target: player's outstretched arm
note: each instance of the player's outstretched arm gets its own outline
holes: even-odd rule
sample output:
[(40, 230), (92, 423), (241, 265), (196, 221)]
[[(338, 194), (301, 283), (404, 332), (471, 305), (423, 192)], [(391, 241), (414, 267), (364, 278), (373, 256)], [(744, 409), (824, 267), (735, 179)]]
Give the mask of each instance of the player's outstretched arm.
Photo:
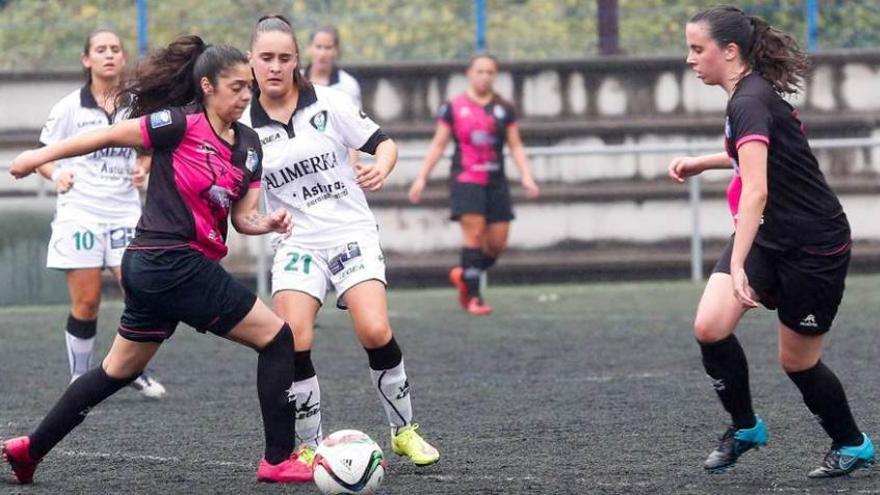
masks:
[(672, 160), (668, 168), (668, 173), (671, 178), (677, 182), (683, 183), (685, 178), (699, 174), (706, 170), (732, 168), (732, 164), (727, 154), (723, 152), (714, 154), (697, 156), (698, 157), (677, 157)]
[(268, 214), (261, 213), (258, 208), (260, 193), (260, 188), (251, 188), (244, 196), (232, 205), (231, 221), (237, 232), (247, 235), (260, 235), (273, 232), (289, 236), (292, 229), (292, 216), (286, 209), (282, 208)]
[(143, 140), (140, 129), (140, 119), (130, 119), (118, 123), (113, 126), (77, 135), (38, 149), (24, 151), (13, 160), (10, 170), (11, 174), (17, 178), (21, 178), (31, 174), (40, 166), (60, 159), (83, 155), (108, 147), (128, 147), (143, 146)]

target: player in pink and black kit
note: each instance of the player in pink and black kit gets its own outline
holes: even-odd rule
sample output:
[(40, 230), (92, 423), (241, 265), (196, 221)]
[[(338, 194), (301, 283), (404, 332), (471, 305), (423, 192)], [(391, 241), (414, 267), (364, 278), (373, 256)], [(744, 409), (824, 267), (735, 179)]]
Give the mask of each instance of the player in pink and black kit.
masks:
[(410, 201), (418, 204), (431, 171), (441, 157), (449, 140), (454, 139), (455, 147), (450, 177), (451, 207), (451, 219), (460, 222), (463, 241), (460, 267), (454, 267), (450, 273), (450, 281), (459, 289), (459, 302), (465, 310), (474, 315), (489, 315), (492, 311), (480, 295), (480, 275), (492, 266), (506, 247), (511, 221), (514, 217), (508, 185), (504, 170), (504, 143), (508, 144), (513, 158), (520, 172), (522, 184), (528, 198), (536, 198), (540, 191), (532, 176), (524, 150), (513, 106), (495, 93), (493, 87), (498, 71), (498, 61), (491, 55), (479, 54), (472, 57), (467, 69), (469, 86), (466, 92), (445, 103), (440, 109), (437, 128), (420, 173), (412, 185), (409, 194)]
[(735, 233), (709, 279), (696, 314), (695, 335), (700, 346), (704, 367), (733, 422), (703, 464), (708, 472), (719, 472), (731, 467), (744, 452), (768, 442), (766, 424), (753, 412), (746, 357), (734, 333), (742, 314), (760, 304), (777, 311), (780, 364), (802, 394), (804, 402), (833, 442), (821, 465), (807, 475), (812, 478), (841, 476), (873, 463), (875, 454), (871, 440), (859, 430), (851, 413), (843, 387), (833, 371), (821, 361), (824, 334), (829, 331), (843, 295), (850, 254), (850, 229), (845, 213), (820, 170), (795, 110), (781, 95), (797, 93), (810, 64), (790, 36), (769, 26), (763, 19), (747, 15), (735, 7), (720, 6), (699, 13), (687, 23), (688, 63), (705, 84), (722, 86), (729, 94), (724, 131), (726, 153), (674, 159), (669, 168), (670, 175), (679, 182), (708, 169), (734, 167), (734, 177), (727, 194), (735, 223)]
[(262, 149), (256, 132), (236, 122), (251, 100), (252, 74), (245, 54), (230, 46), (206, 46), (198, 36), (183, 36), (153, 55), (123, 87), (122, 97), (132, 97), (131, 118), (106, 128), (82, 134), (19, 155), (12, 164), (11, 174), (23, 178), (45, 163), (67, 157), (81, 155), (110, 146), (139, 147), (153, 153), (148, 196), (134, 238), (122, 258), (122, 283), (125, 290), (125, 308), (115, 341), (103, 362), (74, 381), (32, 434), (4, 441), (1, 448), (19, 483), (31, 483), (38, 462), (84, 419), (89, 410), (138, 377), (161, 345), (181, 321), (202, 332), (210, 332), (258, 351), (257, 388), (265, 429), (265, 455), (256, 473), (260, 481), (290, 482), (291, 454), (293, 449), (295, 406), (291, 393), (294, 379), (294, 351), (292, 329), (218, 264), (226, 254), (227, 220), (241, 233), (253, 235), (275, 232), (290, 234), (290, 215), (283, 209), (266, 216), (259, 212)]

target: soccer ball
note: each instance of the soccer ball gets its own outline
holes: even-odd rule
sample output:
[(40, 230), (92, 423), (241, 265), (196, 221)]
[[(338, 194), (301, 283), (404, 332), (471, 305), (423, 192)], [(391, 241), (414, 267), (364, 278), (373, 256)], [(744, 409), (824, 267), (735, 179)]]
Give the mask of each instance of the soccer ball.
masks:
[(356, 430), (339, 430), (326, 437), (317, 448), (314, 463), (314, 481), (321, 493), (326, 495), (349, 494), (374, 494), (384, 478), (386, 464), (382, 450), (367, 434)]

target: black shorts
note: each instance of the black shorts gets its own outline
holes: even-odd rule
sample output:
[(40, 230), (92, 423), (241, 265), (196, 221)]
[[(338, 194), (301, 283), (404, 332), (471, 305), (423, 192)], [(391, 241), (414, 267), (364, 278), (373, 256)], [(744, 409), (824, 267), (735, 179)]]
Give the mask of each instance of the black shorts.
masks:
[(203, 254), (188, 248), (150, 250), (126, 250), (121, 264), (122, 282), (125, 293), (125, 307), (117, 333), (126, 339), (141, 342), (162, 342), (173, 334), (179, 322), (184, 322), (200, 332), (208, 331), (220, 336), (225, 335), (245, 317), (255, 304), (256, 296), (237, 281), (216, 262), (208, 259)]
[[(778, 252), (753, 244), (745, 263), (745, 270), (751, 287), (757, 294), (762, 304), (769, 309), (776, 309), (780, 322), (798, 333), (806, 335), (820, 335), (829, 331), (841, 302), (845, 287), (845, 280), (851, 255), (849, 248), (838, 254), (827, 256), (810, 254), (805, 252)], [(712, 272), (730, 274), (730, 262), (733, 246), (732, 238)]]
[(493, 182), (486, 186), (476, 184), (452, 182), (450, 188), (451, 219), (458, 221), (463, 214), (479, 214), (486, 218), (487, 223), (508, 222), (514, 219), (511, 197), (507, 182), (503, 180), (498, 182)]

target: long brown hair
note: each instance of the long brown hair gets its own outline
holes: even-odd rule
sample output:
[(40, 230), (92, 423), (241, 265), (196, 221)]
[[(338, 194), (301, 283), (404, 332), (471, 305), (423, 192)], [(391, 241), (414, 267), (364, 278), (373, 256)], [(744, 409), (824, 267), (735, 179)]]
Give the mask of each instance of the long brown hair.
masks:
[(156, 51), (144, 62), (139, 64), (133, 75), (124, 81), (119, 95), (120, 101), (131, 101), (131, 117), (139, 117), (169, 107), (203, 102), (204, 97), (200, 82), (203, 77), (207, 78), (213, 86), (217, 84), (218, 78), (224, 71), (238, 64), (248, 64), (247, 58), (241, 51), (234, 47), (226, 45), (206, 45), (200, 37), (193, 35), (185, 35), (177, 38), (165, 48)]
[[(250, 43), (252, 48), (258, 36), (262, 33), (275, 31), (284, 33), (289, 35), (294, 43), (295, 51), (294, 55), (296, 62), (296, 67), (293, 74), (293, 82), (299, 91), (311, 89), (312, 85), (301, 72), (300, 59), (300, 48), (294, 31), (291, 23), (283, 16), (279, 14), (272, 14), (261, 17), (254, 26), (251, 34)], [(255, 79), (255, 85), (257, 84)]]
[(799, 47), (795, 39), (788, 34), (772, 27), (763, 19), (757, 16), (749, 16), (737, 7), (721, 5), (700, 12), (690, 19), (690, 23), (706, 22), (710, 35), (720, 47), (734, 42), (739, 48), (743, 60), (752, 69), (759, 73), (770, 82), (777, 93), (796, 93), (803, 88), (803, 82), (809, 71), (810, 65), (808, 57)]

